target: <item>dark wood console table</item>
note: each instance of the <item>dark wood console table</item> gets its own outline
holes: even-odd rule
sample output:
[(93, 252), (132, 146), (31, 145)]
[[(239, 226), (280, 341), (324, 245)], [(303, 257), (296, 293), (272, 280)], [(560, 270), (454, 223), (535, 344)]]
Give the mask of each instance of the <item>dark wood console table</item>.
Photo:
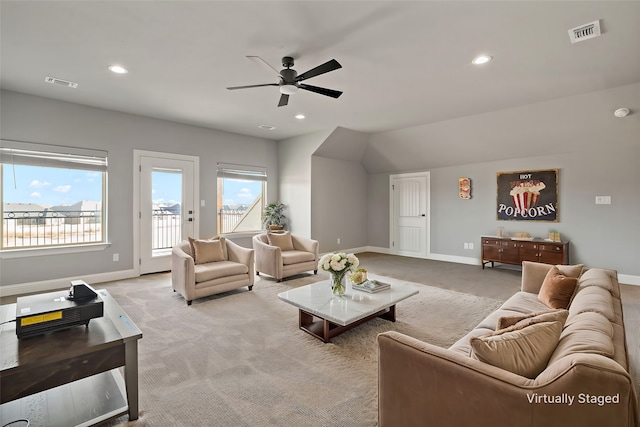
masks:
[[(137, 343), (143, 334), (106, 290), (97, 290), (104, 302), (104, 317), (92, 319), (87, 327), (80, 326), (23, 339), (17, 339), (15, 322), (0, 325), (0, 396), (2, 424), (21, 418), (30, 419), (32, 425), (51, 426), (58, 425), (67, 426), (95, 424), (127, 413), (130, 421), (138, 418), (138, 362)], [(0, 322), (6, 322), (16, 318), (16, 304), (0, 305)], [(124, 367), (124, 382), (120, 371), (120, 367)], [(32, 399), (24, 404), (19, 402)]]
[(481, 236), (482, 254), (482, 269), (490, 262), (493, 268), (495, 262), (507, 264), (521, 265), (523, 261), (531, 261), (552, 264), (569, 264), (569, 241), (557, 242), (550, 241), (543, 239), (524, 240), (489, 236)]

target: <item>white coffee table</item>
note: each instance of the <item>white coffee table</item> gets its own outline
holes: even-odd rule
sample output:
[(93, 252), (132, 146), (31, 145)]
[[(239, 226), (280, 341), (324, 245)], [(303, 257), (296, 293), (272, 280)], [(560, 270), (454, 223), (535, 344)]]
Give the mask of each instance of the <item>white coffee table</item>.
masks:
[(345, 295), (341, 297), (333, 296), (329, 281), (321, 281), (277, 294), (280, 299), (299, 308), (299, 328), (325, 342), (346, 331), (371, 319), (378, 317), (395, 322), (396, 318), (396, 310), (395, 305), (399, 302), (414, 295), (418, 294), (418, 289), (412, 284), (392, 284), (391, 288), (377, 293), (369, 293), (353, 290), (350, 283), (348, 283)]

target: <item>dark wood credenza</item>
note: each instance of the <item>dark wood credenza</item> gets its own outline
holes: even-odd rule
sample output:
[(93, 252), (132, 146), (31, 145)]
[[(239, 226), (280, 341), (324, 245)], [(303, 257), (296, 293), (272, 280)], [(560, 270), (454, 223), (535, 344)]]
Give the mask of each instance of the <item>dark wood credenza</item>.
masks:
[(569, 264), (569, 241), (555, 242), (542, 239), (524, 240), (517, 240), (510, 238), (490, 236), (481, 236), (482, 256), (482, 269), (490, 262), (493, 268), (495, 262), (507, 264), (521, 265), (523, 261), (531, 261), (552, 264)]

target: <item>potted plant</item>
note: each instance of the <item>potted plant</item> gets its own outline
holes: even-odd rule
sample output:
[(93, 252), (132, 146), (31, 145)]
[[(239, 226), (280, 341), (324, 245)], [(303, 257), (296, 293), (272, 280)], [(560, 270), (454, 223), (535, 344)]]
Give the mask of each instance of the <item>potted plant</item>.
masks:
[(264, 210), (263, 219), (263, 226), (268, 229), (273, 230), (280, 230), (284, 229), (284, 225), (286, 217), (283, 213), (285, 205), (279, 202), (275, 203), (271, 203), (266, 206)]

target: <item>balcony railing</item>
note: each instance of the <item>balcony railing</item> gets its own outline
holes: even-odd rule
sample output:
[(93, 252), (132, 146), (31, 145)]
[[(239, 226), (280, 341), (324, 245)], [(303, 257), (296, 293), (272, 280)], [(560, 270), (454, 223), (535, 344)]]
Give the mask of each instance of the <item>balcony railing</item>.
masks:
[(2, 249), (53, 246), (100, 242), (104, 240), (102, 226), (102, 214), (101, 210), (65, 211), (3, 211)]
[[(2, 249), (56, 246), (89, 243), (98, 243), (104, 241), (102, 219), (102, 214), (101, 210), (65, 211), (14, 211), (3, 211)], [(181, 228), (182, 222), (181, 215), (163, 209), (153, 210), (152, 217), (152, 249), (168, 249), (181, 241)]]
[(182, 238), (181, 235), (182, 221), (181, 214), (177, 214), (163, 209), (154, 209), (152, 213), (152, 250), (164, 249), (168, 249), (174, 246), (180, 242)]
[(246, 212), (245, 208), (244, 210), (233, 209), (222, 209), (218, 211), (220, 225), (219, 226), (220, 232), (225, 233), (232, 232), (243, 216)]

